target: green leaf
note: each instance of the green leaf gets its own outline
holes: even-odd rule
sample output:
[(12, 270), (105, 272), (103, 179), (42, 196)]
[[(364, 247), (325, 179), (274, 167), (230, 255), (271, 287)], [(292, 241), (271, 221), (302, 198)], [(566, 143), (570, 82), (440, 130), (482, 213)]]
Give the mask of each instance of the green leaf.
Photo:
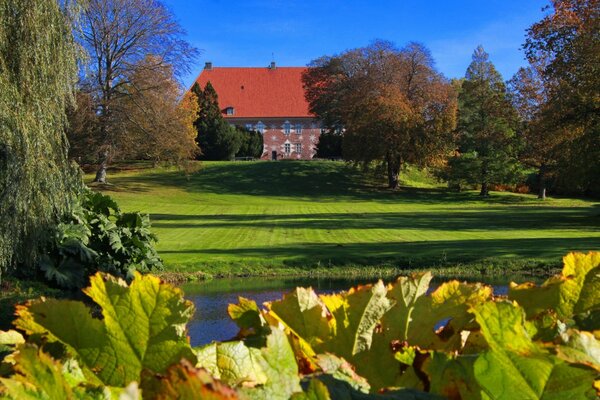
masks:
[(368, 393), (370, 389), (370, 386), (366, 379), (358, 375), (355, 371), (353, 366), (345, 360), (327, 352), (326, 354), (321, 354), (317, 356), (317, 364), (324, 374), (332, 375), (335, 379), (347, 382), (351, 387), (364, 393)]
[(197, 368), (204, 368), (210, 372), (212, 376), (232, 386), (249, 385), (254, 386), (266, 383), (268, 378), (259, 363), (260, 351), (256, 349), (247, 347), (242, 341), (237, 341), (233, 342), (217, 343), (210, 344), (196, 350), (197, 364)]
[(281, 329), (273, 328), (266, 341), (266, 346), (260, 349), (246, 346), (244, 342), (240, 341), (210, 344), (197, 350), (198, 367), (205, 368), (216, 378), (226, 383), (241, 388), (247, 397), (255, 399), (288, 399), (293, 393), (301, 391), (298, 374), (299, 373), (294, 354), (286, 336)]
[(48, 355), (38, 350), (37, 347), (30, 345), (20, 346), (18, 354), (15, 355), (15, 374), (10, 378), (0, 378), (4, 390), (9, 397), (17, 400), (24, 399), (69, 399), (74, 397), (71, 389), (62, 375), (62, 366)]
[(18, 332), (14, 330), (10, 330), (6, 331), (0, 331), (0, 345), (4, 345), (13, 346), (25, 343), (25, 340), (23, 336)]
[(389, 390), (381, 394), (367, 394), (359, 391), (351, 387), (347, 382), (334, 379), (331, 375), (322, 375), (317, 378), (324, 383), (329, 393), (331, 399), (340, 400), (442, 400), (442, 398), (436, 395), (412, 389)]
[(575, 314), (582, 313), (600, 308), (600, 252), (591, 252), (587, 254), (577, 253), (571, 253), (563, 258), (564, 266), (560, 276), (550, 278), (540, 286), (529, 283), (518, 285), (510, 283), (508, 298), (516, 300), (526, 311), (529, 318), (549, 309), (555, 310), (559, 318), (564, 319), (570, 318)]
[(228, 314), (241, 330), (237, 337), (246, 337), (252, 335), (268, 334), (269, 330), (266, 326), (266, 321), (255, 302), (251, 300), (240, 297), (238, 304), (230, 304), (228, 307)]
[(317, 379), (311, 379), (308, 388), (305, 392), (299, 393), (294, 394), (291, 398), (291, 400), (332, 400), (326, 385)]
[(93, 318), (89, 309), (79, 302), (59, 300), (41, 300), (19, 308), (15, 325), (29, 334), (37, 333), (47, 336), (49, 340), (62, 342), (81, 359), (83, 366), (95, 372), (100, 380), (107, 385), (123, 387), (133, 381), (139, 381), (142, 369), (157, 373), (165, 371), (167, 367), (183, 358), (196, 361), (185, 334), (185, 325), (193, 314), (193, 305), (183, 299), (181, 290), (160, 282), (157, 277), (137, 275), (129, 287), (122, 281), (99, 273), (91, 278), (91, 286), (84, 291), (102, 310), (103, 320)]
[(600, 373), (600, 343), (595, 336), (588, 332), (574, 330), (570, 330), (561, 335), (565, 344), (557, 346), (557, 355), (562, 359), (571, 363), (576, 363), (586, 365), (595, 369)]
[(488, 397), (496, 399), (507, 399), (522, 398), (533, 399), (596, 398), (593, 384), (596, 374), (594, 370), (570, 365), (551, 355), (532, 341), (526, 326), (525, 313), (519, 306), (506, 302), (488, 302), (473, 309), (482, 334), (491, 349), (480, 354), (474, 365), (474, 375), (482, 390)]
[(243, 389), (243, 393), (254, 399), (279, 400), (288, 400), (292, 394), (301, 391), (298, 367), (293, 351), (284, 332), (280, 329), (274, 328), (268, 337), (266, 347), (260, 348), (260, 355), (262, 356), (257, 358), (259, 364), (267, 377), (267, 383), (252, 389)]
[(379, 281), (375, 284), (355, 287), (346, 292), (338, 294), (321, 296), (323, 302), (335, 320), (335, 335), (328, 346), (323, 346), (323, 350), (327, 350), (348, 359), (357, 354), (370, 348), (374, 329), (383, 315), (391, 308), (392, 304), (386, 296), (387, 290), (383, 282)]

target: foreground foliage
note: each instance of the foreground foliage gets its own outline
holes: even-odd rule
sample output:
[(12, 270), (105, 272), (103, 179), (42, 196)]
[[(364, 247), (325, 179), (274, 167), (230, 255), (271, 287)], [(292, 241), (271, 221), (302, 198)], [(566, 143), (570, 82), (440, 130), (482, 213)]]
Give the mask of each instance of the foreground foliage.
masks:
[(508, 296), (494, 296), (490, 286), (450, 281), (430, 292), (430, 273), (399, 278), (395, 283), (360, 286), (338, 294), (318, 295), (311, 289), (298, 288), (280, 300), (265, 304), (262, 310), (252, 300), (242, 299), (228, 308), (231, 317), (241, 329), (235, 340), (191, 349), (184, 326), (193, 314), (193, 304), (183, 299), (182, 291), (163, 283), (156, 277), (137, 275), (129, 287), (124, 281), (102, 274), (95, 275), (85, 293), (99, 306), (103, 318), (98, 318), (81, 302), (41, 299), (17, 308), (16, 331), (0, 332), (0, 350), (6, 354), (0, 370), (0, 393), (7, 398), (112, 398), (301, 399), (515, 399), (596, 398), (600, 384), (600, 342), (600, 253), (566, 255), (563, 272), (540, 286), (511, 284)]

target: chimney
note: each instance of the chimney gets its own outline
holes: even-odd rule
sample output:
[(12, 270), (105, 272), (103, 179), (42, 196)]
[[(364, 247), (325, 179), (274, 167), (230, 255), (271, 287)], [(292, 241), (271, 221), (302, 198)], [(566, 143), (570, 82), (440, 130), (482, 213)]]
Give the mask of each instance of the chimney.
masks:
[(207, 70), (212, 70), (212, 62), (206, 62), (205, 65), (204, 69)]
[(270, 67), (268, 67), (272, 70), (276, 69), (276, 65), (275, 61), (273, 61), (270, 63)]

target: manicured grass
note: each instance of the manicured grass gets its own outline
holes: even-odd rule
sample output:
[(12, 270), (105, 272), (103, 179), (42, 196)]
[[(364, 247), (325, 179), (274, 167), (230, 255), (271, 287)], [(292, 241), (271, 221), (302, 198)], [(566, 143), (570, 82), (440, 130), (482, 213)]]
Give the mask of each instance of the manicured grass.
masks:
[(364, 174), (343, 162), (267, 162), (205, 163), (199, 171), (187, 177), (176, 169), (153, 169), (118, 172), (108, 176), (112, 185), (102, 189), (118, 200), (124, 211), (143, 211), (151, 214), (154, 230), (160, 238), (158, 249), (170, 271), (203, 271), (210, 274), (306, 273), (311, 271), (356, 272), (368, 267), (374, 270), (434, 267), (476, 269), (481, 272), (554, 267), (559, 265), (561, 256), (570, 251), (588, 251), (600, 248), (600, 202), (574, 199), (550, 199), (543, 202), (530, 195), (494, 192), (490, 198), (482, 199), (474, 192), (455, 193), (414, 171), (408, 174), (412, 186), (391, 193), (374, 182), (372, 175)]

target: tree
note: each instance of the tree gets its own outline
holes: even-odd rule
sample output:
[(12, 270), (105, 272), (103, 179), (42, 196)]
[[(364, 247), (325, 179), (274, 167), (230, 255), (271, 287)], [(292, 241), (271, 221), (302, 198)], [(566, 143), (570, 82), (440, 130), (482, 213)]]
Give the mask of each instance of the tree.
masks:
[(342, 158), (343, 138), (343, 134), (341, 130), (331, 129), (327, 129), (326, 131), (321, 133), (317, 147), (316, 158)]
[(75, 95), (75, 102), (67, 107), (67, 118), (68, 122), (67, 131), (67, 136), (69, 144), (69, 158), (76, 160), (79, 165), (86, 164), (94, 164), (98, 159), (90, 153), (90, 148), (97, 148), (100, 146), (98, 129), (99, 125), (98, 117), (94, 100), (89, 92), (81, 90), (76, 90)]
[(0, 272), (19, 263), (31, 265), (38, 259), (46, 239), (47, 230), (57, 224), (58, 219), (69, 211), (69, 205), (79, 181), (75, 172), (67, 161), (67, 141), (65, 135), (66, 118), (65, 111), (73, 99), (72, 94), (77, 75), (76, 48), (71, 31), (70, 22), (56, 0), (8, 0), (0, 3), (0, 221)]
[(218, 102), (218, 96), (211, 83), (208, 81), (203, 91), (196, 82), (191, 90), (198, 100), (199, 110), (195, 125), (197, 132), (197, 142), (202, 152), (201, 159), (208, 160), (233, 160), (242, 145), (242, 137), (235, 126), (230, 125), (223, 117)]
[[(452, 161), (449, 168), (462, 168), (476, 173), (467, 177), (469, 183), (479, 183), (481, 187), (480, 196), (489, 196), (489, 185), (510, 182), (518, 175), (519, 165), (516, 158), (518, 147), (516, 135), (516, 115), (508, 99), (505, 85), (500, 75), (490, 61), (487, 53), (480, 45), (474, 52), (472, 61), (467, 70), (458, 99), (459, 105), (457, 130), (459, 137), (459, 153), (456, 157), (462, 157), (461, 162)], [(456, 174), (464, 175), (464, 171), (454, 171), (449, 172), (451, 176)]]
[(520, 119), (520, 133), (523, 145), (519, 158), (524, 164), (537, 169), (538, 191), (538, 198), (545, 199), (548, 179), (557, 172), (557, 163), (560, 158), (561, 148), (567, 141), (571, 133), (568, 130), (554, 124), (554, 111), (548, 102), (549, 82), (544, 82), (540, 72), (539, 66), (528, 66), (519, 70), (508, 83), (509, 93), (512, 103)]
[[(86, 75), (83, 87), (89, 90), (96, 103), (99, 120), (98, 134), (100, 146), (90, 150), (100, 155), (100, 161), (96, 176), (96, 181), (105, 182), (107, 164), (118, 154), (124, 135), (128, 134), (119, 127), (119, 121), (127, 119), (127, 115), (119, 115), (128, 110), (115, 108), (115, 102), (128, 95), (127, 87), (131, 84), (130, 78), (143, 69), (152, 71), (167, 66), (173, 66), (177, 74), (185, 71), (198, 52), (182, 39), (184, 32), (169, 9), (159, 0), (88, 0), (83, 15), (79, 39), (89, 54), (89, 62), (86, 66)], [(152, 86), (136, 88), (138, 92), (152, 90)], [(154, 56), (150, 62), (142, 62), (149, 54)]]
[(120, 142), (120, 152), (136, 159), (148, 159), (155, 162), (168, 161), (179, 163), (184, 160), (193, 159), (198, 152), (198, 148), (195, 142), (196, 132), (194, 125), (198, 112), (197, 100), (194, 94), (189, 92), (184, 94), (180, 86), (174, 78), (172, 67), (156, 61), (153, 56), (148, 56), (142, 63), (148, 65), (160, 65), (154, 68), (143, 66), (134, 69), (128, 78), (129, 84), (122, 89), (128, 94), (115, 101), (115, 109), (119, 110), (118, 115), (123, 118), (117, 121), (119, 130), (126, 133)]
[(399, 50), (389, 42), (376, 41), (368, 47), (351, 50), (339, 56), (325, 57), (314, 61), (304, 77), (310, 109), (329, 127), (344, 126), (343, 157), (365, 165), (377, 160), (386, 164), (389, 188), (396, 189), (399, 185), (399, 175), (404, 163), (428, 165), (440, 160), (449, 149), (450, 133), (454, 128), (456, 108), (456, 95), (450, 83), (435, 70), (433, 60), (428, 50), (420, 44), (412, 43)]
[(236, 126), (236, 129), (241, 138), (241, 144), (239, 149), (237, 153), (236, 152), (236, 157), (244, 157), (259, 158), (262, 156), (264, 148), (263, 139), (263, 135), (259, 132), (254, 130), (250, 130), (244, 127)]
[(541, 66), (541, 76), (548, 89), (548, 106), (547, 125), (559, 128), (567, 133), (565, 142), (561, 144), (559, 166), (557, 170), (559, 185), (568, 190), (588, 193), (599, 192), (600, 181), (600, 136), (600, 97), (597, 92), (600, 85), (600, 74), (598, 70), (600, 63), (600, 0), (552, 0), (547, 15), (529, 28), (524, 48), (531, 64)]

